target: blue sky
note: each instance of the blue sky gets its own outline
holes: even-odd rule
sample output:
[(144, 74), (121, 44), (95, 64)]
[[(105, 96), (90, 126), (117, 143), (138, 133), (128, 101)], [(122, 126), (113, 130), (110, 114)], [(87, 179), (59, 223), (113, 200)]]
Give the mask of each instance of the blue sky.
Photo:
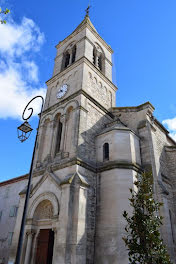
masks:
[[(74, 30), (84, 17), (86, 8), (89, 2), (88, 0), (43, 1), (39, 0), (21, 1), (10, 0), (0, 2), (2, 8), (8, 7), (12, 12), (7, 17), (7, 25), (0, 25), (0, 98), (0, 145), (1, 163), (0, 182), (27, 173), (29, 170), (35, 135), (35, 130), (27, 142), (20, 143), (17, 137), (16, 127), (20, 125), (20, 116), (25, 105), (32, 96), (45, 93), (46, 87), (45, 83), (52, 75), (56, 52), (55, 45)], [(172, 136), (176, 138), (176, 14), (176, 0), (113, 0), (109, 1), (99, 0), (92, 0), (90, 14), (91, 20), (99, 33), (114, 51), (113, 60), (113, 79), (118, 88), (116, 106), (135, 106), (150, 100), (155, 107), (155, 116), (159, 121), (164, 123), (170, 131)], [(31, 119), (32, 127), (37, 128), (37, 116)], [(39, 109), (39, 104), (36, 104), (36, 113)]]

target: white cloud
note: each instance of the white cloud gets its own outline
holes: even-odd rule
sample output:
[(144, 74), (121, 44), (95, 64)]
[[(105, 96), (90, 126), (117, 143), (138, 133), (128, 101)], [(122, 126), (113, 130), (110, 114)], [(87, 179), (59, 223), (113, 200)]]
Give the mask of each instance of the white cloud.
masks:
[(162, 122), (162, 123), (167, 125), (169, 130), (173, 131), (171, 130), (176, 130), (176, 117), (172, 119), (167, 119)]
[(37, 51), (40, 49), (40, 45), (43, 43), (44, 39), (44, 34), (40, 32), (39, 28), (36, 25), (32, 20), (24, 17), (20, 25), (14, 23), (13, 21), (6, 24), (0, 26), (0, 33), (1, 37), (0, 46), (0, 53), (5, 56), (20, 56), (24, 54), (26, 52), (32, 49), (34, 50), (32, 51)]
[(30, 77), (30, 78), (29, 82), (30, 81), (38, 82), (38, 68), (34, 61), (24, 61), (24, 68), (26, 68), (26, 70), (27, 70)]
[(170, 135), (176, 142), (176, 132), (172, 132), (174, 133), (170, 133)]
[[(32, 97), (36, 95), (40, 95), (45, 96), (46, 89), (39, 86), (38, 73), (38, 68), (34, 60), (31, 59), (33, 54), (39, 51), (41, 46), (44, 41), (44, 35), (32, 20), (27, 18), (23, 18), (21, 24), (17, 24), (13, 21), (9, 22), (4, 25), (0, 25), (0, 34), (1, 38), (0, 45), (0, 118), (5, 118), (9, 117), (16, 118), (21, 118), (21, 115), (26, 104)], [(40, 99), (35, 104), (35, 109), (39, 114), (40, 104)]]
[(167, 126), (169, 131), (170, 131), (170, 135), (176, 142), (176, 116), (175, 118), (163, 120), (163, 122), (162, 123)]

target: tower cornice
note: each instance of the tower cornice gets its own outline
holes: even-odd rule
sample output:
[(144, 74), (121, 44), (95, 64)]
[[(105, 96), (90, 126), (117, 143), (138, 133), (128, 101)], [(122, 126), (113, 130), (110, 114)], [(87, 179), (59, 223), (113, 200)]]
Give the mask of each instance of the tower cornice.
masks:
[[(42, 116), (43, 116), (49, 112), (53, 111), (61, 105), (69, 101), (74, 99), (76, 97), (80, 95), (83, 95), (91, 101), (97, 106), (106, 114), (112, 118), (114, 118), (114, 115), (107, 109), (103, 106), (91, 96), (83, 90), (81, 89), (79, 90), (66, 98), (59, 102), (51, 106), (42, 112)], [(84, 111), (87, 111), (85, 108)], [(80, 105), (79, 108), (81, 107), (82, 108)]]
[(69, 66), (62, 71), (58, 73), (51, 78), (47, 81), (46, 82), (47, 85), (49, 85), (51, 84), (60, 78), (71, 70), (75, 68), (82, 63), (86, 63), (91, 69), (107, 83), (114, 91), (117, 91), (118, 89), (118, 87), (113, 84), (103, 73), (94, 66), (95, 65), (91, 63), (86, 57), (83, 57), (81, 58), (74, 63)]

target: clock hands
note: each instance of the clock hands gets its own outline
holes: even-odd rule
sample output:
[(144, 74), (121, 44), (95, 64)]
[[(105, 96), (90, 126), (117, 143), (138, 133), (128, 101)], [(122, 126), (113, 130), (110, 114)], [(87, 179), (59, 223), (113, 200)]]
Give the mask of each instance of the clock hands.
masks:
[(68, 87), (67, 84), (63, 84), (65, 85), (62, 85), (58, 91), (57, 96), (57, 98), (62, 98), (65, 94), (66, 93), (68, 88), (66, 87)]

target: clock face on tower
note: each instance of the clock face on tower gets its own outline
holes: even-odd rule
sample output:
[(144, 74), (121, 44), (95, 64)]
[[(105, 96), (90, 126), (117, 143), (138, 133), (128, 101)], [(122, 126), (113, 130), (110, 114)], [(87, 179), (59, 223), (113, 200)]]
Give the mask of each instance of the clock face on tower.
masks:
[(68, 89), (68, 85), (66, 84), (62, 85), (61, 87), (59, 87), (56, 97), (59, 99), (63, 97), (66, 93)]

